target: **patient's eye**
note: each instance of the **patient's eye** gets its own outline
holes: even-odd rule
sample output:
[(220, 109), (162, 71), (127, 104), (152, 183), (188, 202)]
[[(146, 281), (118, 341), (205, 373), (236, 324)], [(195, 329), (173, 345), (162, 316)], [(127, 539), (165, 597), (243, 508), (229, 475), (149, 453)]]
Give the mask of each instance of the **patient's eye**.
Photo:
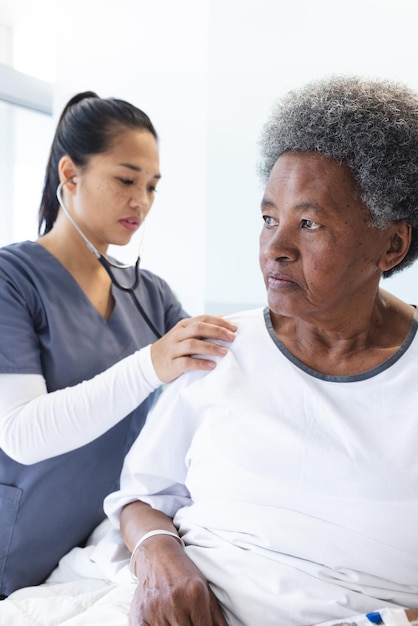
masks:
[(272, 216), (266, 215), (262, 215), (266, 228), (271, 228), (277, 225), (278, 223)]
[(321, 228), (321, 224), (318, 223), (312, 220), (307, 219), (303, 219), (302, 222), (302, 227), (308, 230), (312, 230), (311, 231)]

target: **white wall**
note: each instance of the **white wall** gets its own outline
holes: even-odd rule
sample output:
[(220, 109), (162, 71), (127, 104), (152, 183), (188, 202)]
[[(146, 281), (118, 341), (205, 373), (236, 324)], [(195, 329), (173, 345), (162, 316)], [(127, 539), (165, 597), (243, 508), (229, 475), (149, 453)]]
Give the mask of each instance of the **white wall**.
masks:
[[(0, 0), (0, 11), (8, 3), (21, 9), (18, 20), (35, 19), (23, 6), (36, 7), (36, 19), (43, 17), (51, 23), (51, 41), (41, 37), (37, 45), (47, 45), (53, 55), (52, 34), (57, 33), (57, 86), (55, 100), (56, 116), (72, 93), (85, 89), (129, 99), (149, 113), (160, 135), (163, 179), (147, 232), (144, 264), (167, 279), (192, 314), (203, 311), (225, 312), (264, 303), (264, 290), (257, 261), (258, 233), (261, 226), (259, 204), (262, 192), (255, 172), (258, 134), (274, 100), (289, 89), (333, 72), (399, 79), (418, 89), (417, 52), (418, 1), (414, 0), (351, 0), (350, 4), (329, 0), (175, 0), (73, 0), (70, 5), (62, 0)], [(418, 269), (411, 269), (384, 284), (410, 302), (418, 302)]]
[[(206, 257), (205, 252), (207, 104), (208, 100), (207, 68), (208, 40), (207, 2), (200, 0), (154, 0), (150, 2), (131, 0), (106, 1), (100, 0), (73, 0), (70, 11), (61, 15), (59, 44), (57, 50), (57, 77), (56, 110), (61, 109), (68, 97), (81, 90), (91, 89), (103, 96), (115, 96), (130, 100), (149, 114), (160, 136), (162, 178), (154, 207), (148, 221), (143, 260), (143, 264), (168, 280), (186, 308), (192, 313), (203, 312), (205, 297), (204, 273)], [(134, 245), (118, 256), (132, 259), (135, 254)]]
[[(257, 258), (258, 232), (261, 227), (259, 205), (262, 193), (255, 172), (258, 134), (274, 100), (291, 88), (297, 87), (310, 80), (335, 73), (356, 74), (401, 80), (418, 90), (418, 42), (416, 33), (418, 25), (418, 2), (414, 0), (353, 0), (346, 2), (331, 0), (211, 0), (209, 88), (207, 275), (206, 308), (217, 311), (264, 302), (264, 288), (259, 275)], [(409, 301), (418, 303), (418, 266), (385, 281), (384, 286)]]

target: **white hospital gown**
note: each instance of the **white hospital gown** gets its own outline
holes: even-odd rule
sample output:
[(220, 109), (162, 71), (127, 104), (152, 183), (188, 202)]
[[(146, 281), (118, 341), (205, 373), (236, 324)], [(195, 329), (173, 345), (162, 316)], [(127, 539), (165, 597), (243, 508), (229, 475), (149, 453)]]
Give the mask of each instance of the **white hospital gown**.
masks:
[(418, 344), (416, 320), (401, 350), (382, 366), (356, 377), (329, 377), (314, 372), (295, 359), (282, 346), (272, 330), (268, 314), (259, 309), (231, 317), (238, 325), (238, 334), (229, 351), (212, 372), (187, 374), (168, 386), (143, 431), (125, 460), (120, 489), (105, 500), (105, 510), (117, 527), (122, 505), (139, 498), (173, 517), (190, 555), (205, 575), (222, 604), (230, 626), (305, 626), (328, 620), (339, 619), (390, 605), (418, 606), (418, 465), (417, 442), (418, 383)]

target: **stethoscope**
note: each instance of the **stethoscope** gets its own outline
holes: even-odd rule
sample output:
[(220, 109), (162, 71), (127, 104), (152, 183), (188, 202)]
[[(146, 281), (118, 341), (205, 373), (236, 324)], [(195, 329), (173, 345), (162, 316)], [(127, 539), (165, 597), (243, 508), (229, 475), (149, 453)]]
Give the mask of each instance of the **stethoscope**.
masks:
[(161, 338), (163, 336), (153, 323), (147, 314), (136, 296), (135, 291), (139, 284), (140, 280), (140, 267), (139, 269), (144, 233), (143, 229), (138, 256), (134, 266), (134, 279), (131, 286), (127, 286), (119, 282), (111, 268), (124, 270), (133, 266), (118, 263), (110, 260), (104, 255), (99, 252), (82, 231), (69, 212), (63, 200), (62, 193), (63, 186), (68, 183), (73, 182), (72, 178), (59, 183), (56, 194), (59, 204), (67, 218), (87, 245), (88, 249), (93, 253), (104, 268), (109, 276), (113, 285), (123, 292), (129, 293), (137, 309), (148, 326), (157, 338)]

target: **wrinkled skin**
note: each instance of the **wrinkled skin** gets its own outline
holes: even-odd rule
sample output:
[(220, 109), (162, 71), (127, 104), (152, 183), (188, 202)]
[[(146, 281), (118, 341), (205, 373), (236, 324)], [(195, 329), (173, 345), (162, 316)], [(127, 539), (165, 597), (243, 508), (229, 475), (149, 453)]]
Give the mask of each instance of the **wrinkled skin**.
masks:
[[(131, 626), (228, 626), (218, 603), (206, 580), (185, 552), (180, 542), (175, 537), (164, 535), (150, 537), (135, 551), (131, 569), (139, 581), (131, 605), (130, 616)], [(121, 513), (121, 533), (128, 547), (132, 550), (140, 537), (151, 530), (160, 529), (176, 533), (176, 530), (170, 518), (139, 500), (126, 505)]]

